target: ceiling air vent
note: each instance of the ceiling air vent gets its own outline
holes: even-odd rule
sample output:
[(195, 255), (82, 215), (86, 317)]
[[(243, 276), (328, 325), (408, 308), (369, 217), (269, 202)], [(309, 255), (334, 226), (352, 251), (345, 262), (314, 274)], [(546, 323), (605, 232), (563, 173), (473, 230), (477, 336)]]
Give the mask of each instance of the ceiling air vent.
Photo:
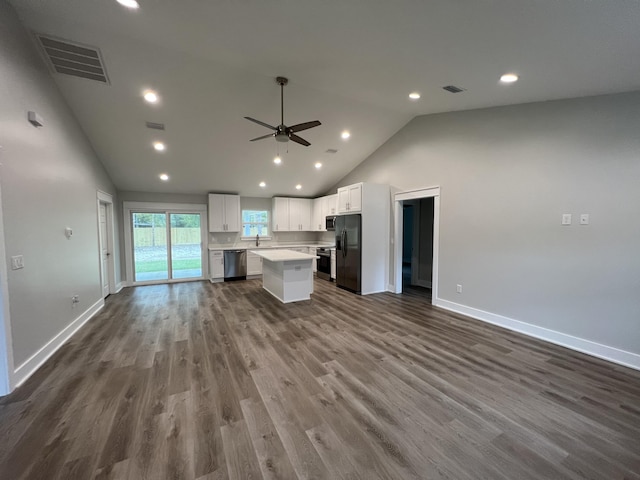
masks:
[(164, 131), (165, 129), (165, 124), (161, 123), (156, 123), (147, 121), (146, 123), (146, 127), (150, 129), (160, 130)]
[(335, 154), (339, 151), (336, 149), (327, 149), (325, 153), (334, 154)]
[(465, 89), (463, 88), (452, 85), (448, 85), (448, 86), (441, 87), (445, 90), (451, 93), (459, 93), (465, 91)]
[(37, 35), (37, 38), (53, 71), (59, 73), (97, 81), (107, 84), (109, 83), (100, 52), (97, 48), (81, 45), (64, 40), (41, 35)]

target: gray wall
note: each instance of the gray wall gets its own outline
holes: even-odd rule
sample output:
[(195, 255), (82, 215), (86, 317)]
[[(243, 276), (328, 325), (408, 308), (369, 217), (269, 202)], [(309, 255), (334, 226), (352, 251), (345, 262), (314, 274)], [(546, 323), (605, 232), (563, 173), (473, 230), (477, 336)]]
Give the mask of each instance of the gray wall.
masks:
[[(401, 191), (439, 185), (441, 189), (439, 276), (439, 298), (632, 352), (640, 354), (640, 92), (415, 117), (415, 118), (338, 184), (342, 186), (357, 182), (388, 183)], [(580, 213), (590, 213), (592, 223), (586, 227), (576, 224)], [(573, 226), (561, 226), (561, 213), (573, 213)], [(463, 284), (463, 294), (456, 294), (457, 283)]]
[[(24, 255), (25, 269), (8, 272), (9, 297), (14, 360), (16, 368), (77, 318), (82, 312), (101, 299), (96, 191), (101, 190), (116, 195), (112, 183), (52, 80), (27, 33), (19, 23), (14, 11), (6, 2), (0, 1), (0, 158), (0, 171), (7, 263), (13, 255)], [(27, 122), (28, 110), (34, 110), (44, 118), (45, 127), (36, 129)], [(70, 300), (73, 294), (80, 294), (80, 304), (73, 309)], [(73, 228), (73, 237), (68, 241), (63, 232), (66, 226)]]

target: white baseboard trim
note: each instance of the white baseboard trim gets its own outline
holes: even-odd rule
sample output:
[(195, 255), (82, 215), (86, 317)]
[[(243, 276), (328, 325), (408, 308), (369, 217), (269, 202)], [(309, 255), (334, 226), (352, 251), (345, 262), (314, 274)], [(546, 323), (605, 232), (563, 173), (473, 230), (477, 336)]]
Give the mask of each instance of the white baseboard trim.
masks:
[(527, 323), (442, 299), (435, 299), (433, 305), (495, 325), (555, 344), (583, 353), (634, 369), (640, 370), (640, 354), (633, 353), (560, 332)]
[(115, 289), (115, 294), (119, 293), (126, 285), (125, 282), (120, 282), (116, 284)]
[(13, 376), (15, 389), (25, 381), (39, 368), (69, 339), (104, 306), (104, 299), (100, 299), (79, 316), (22, 364), (16, 368)]

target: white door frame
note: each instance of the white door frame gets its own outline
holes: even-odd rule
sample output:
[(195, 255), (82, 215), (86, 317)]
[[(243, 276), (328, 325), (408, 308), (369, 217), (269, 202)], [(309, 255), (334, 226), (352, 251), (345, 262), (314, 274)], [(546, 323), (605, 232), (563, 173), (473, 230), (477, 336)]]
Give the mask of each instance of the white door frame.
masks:
[(114, 232), (114, 222), (113, 199), (112, 195), (101, 191), (97, 191), (98, 234), (100, 274), (100, 284), (102, 290), (102, 280), (103, 276), (102, 271), (103, 266), (102, 253), (102, 238), (100, 234), (100, 205), (103, 204), (106, 206), (106, 226), (107, 250), (110, 254), (107, 263), (108, 272), (107, 272), (109, 287), (109, 294), (116, 294), (115, 271), (115, 260), (114, 249), (115, 243)]
[(394, 238), (395, 293), (402, 293), (402, 267), (403, 223), (403, 202), (407, 200), (411, 200), (434, 197), (433, 253), (432, 298), (432, 303), (435, 303), (438, 298), (438, 268), (439, 246), (439, 227), (440, 205), (440, 186), (435, 186), (422, 189), (399, 192), (394, 195), (394, 209), (395, 213)]
[[(15, 387), (14, 362), (12, 343), (12, 336), (10, 316), (8, 285), (8, 272), (7, 268), (2, 203), (1, 186), (0, 189), (0, 396), (8, 395)], [(0, 171), (0, 186), (2, 176)]]
[[(123, 202), (123, 225), (125, 241), (125, 257), (127, 280), (126, 284), (129, 286), (173, 283), (186, 281), (205, 280), (208, 278), (208, 256), (205, 247), (208, 243), (207, 204), (184, 204), (145, 202)], [(183, 279), (174, 279), (153, 281), (137, 282), (134, 281), (133, 263), (133, 248), (131, 218), (132, 211), (140, 211), (156, 213), (201, 213), (201, 246), (202, 268), (202, 277)]]

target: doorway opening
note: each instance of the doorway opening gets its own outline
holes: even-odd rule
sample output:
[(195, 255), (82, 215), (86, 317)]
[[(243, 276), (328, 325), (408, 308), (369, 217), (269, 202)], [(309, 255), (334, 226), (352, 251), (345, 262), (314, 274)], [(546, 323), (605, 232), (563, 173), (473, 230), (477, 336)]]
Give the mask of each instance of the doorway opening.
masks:
[(208, 273), (203, 247), (206, 241), (206, 206), (201, 206), (145, 204), (136, 202), (125, 202), (125, 217), (130, 225), (125, 230), (127, 276), (130, 285), (138, 285), (204, 279)]
[(416, 294), (431, 298), (432, 293), (433, 261), (433, 224), (434, 202), (433, 197), (403, 201), (403, 226), (402, 279), (402, 292)]
[(437, 297), (439, 209), (439, 186), (425, 189), (396, 193), (394, 197), (395, 211), (394, 257), (395, 273), (395, 282), (394, 289), (395, 293), (407, 293), (430, 297), (432, 304)]

